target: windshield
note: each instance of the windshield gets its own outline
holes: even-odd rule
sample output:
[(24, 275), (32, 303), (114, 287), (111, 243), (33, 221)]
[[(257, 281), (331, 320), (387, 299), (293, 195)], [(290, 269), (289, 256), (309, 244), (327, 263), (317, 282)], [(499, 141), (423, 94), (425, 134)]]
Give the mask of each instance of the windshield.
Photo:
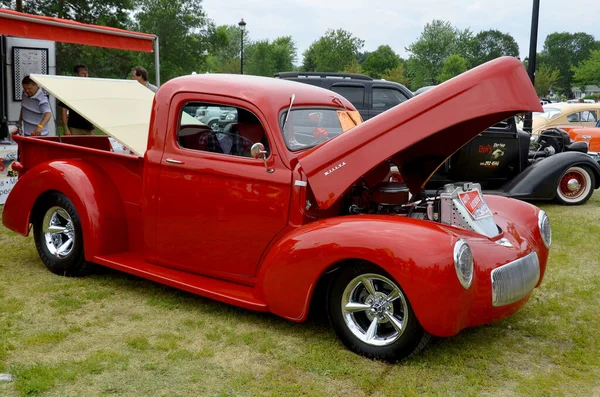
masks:
[[(287, 146), (292, 151), (296, 151), (313, 147), (334, 137), (362, 123), (362, 119), (357, 111), (351, 111), (335, 109), (315, 108), (300, 108), (291, 110), (283, 132), (283, 136)], [(280, 120), (280, 129), (284, 124), (287, 113), (287, 111), (282, 113)]]
[(544, 111), (543, 113), (539, 112), (534, 112), (533, 115), (536, 116), (540, 116), (545, 118), (549, 120), (554, 118), (560, 115), (561, 114), (561, 110), (557, 108), (547, 107), (543, 107)]

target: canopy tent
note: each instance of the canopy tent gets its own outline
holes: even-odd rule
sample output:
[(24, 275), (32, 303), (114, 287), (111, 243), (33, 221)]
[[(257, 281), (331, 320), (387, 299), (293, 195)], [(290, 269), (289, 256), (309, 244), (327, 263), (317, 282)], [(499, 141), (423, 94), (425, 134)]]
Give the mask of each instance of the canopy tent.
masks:
[(81, 23), (69, 20), (42, 16), (37, 16), (0, 8), (0, 34), (26, 38), (39, 39), (102, 47), (155, 53), (156, 84), (160, 86), (159, 43), (157, 35), (119, 29), (108, 27)]

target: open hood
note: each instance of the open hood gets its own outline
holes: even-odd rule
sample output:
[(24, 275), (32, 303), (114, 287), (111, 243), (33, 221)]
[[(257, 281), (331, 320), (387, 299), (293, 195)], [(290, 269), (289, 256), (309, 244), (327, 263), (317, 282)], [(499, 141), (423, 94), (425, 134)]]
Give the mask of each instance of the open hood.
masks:
[(398, 166), (406, 184), (413, 194), (417, 194), (440, 165), (456, 151), (488, 127), (516, 114), (529, 111), (542, 111), (541, 105), (525, 69), (520, 61), (512, 57), (502, 57), (466, 72), (395, 107), (333, 139), (299, 156), (298, 161), (309, 182), (319, 207), (325, 210), (337, 201), (351, 185), (381, 163), (390, 159)]

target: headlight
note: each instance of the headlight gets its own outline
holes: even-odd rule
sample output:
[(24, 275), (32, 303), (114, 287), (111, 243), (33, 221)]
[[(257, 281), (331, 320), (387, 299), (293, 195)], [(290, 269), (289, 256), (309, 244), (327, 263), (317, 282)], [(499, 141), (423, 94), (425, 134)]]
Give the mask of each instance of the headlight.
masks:
[(471, 249), (468, 245), (464, 240), (460, 239), (455, 243), (454, 250), (454, 262), (457, 275), (460, 282), (462, 286), (467, 290), (470, 286), (472, 281), (473, 275), (473, 257)]
[(538, 225), (542, 239), (546, 248), (550, 248), (552, 240), (552, 235), (550, 223), (549, 219), (544, 210), (540, 210), (538, 214)]

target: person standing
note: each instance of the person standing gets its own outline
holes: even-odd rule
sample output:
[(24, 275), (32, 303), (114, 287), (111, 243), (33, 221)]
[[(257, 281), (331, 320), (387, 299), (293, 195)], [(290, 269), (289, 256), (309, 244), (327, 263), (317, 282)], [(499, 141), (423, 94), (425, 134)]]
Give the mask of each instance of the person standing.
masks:
[(152, 91), (156, 92), (159, 88), (152, 84), (148, 81), (148, 73), (146, 69), (144, 67), (140, 66), (136, 66), (132, 71), (132, 78)]
[(22, 81), (23, 91), (20, 116), (19, 115), (18, 133), (22, 124), (24, 136), (32, 136), (48, 135), (48, 130), (47, 125), (52, 116), (51, 109), (47, 97), (42, 89), (27, 75)]
[[(61, 102), (62, 111), (61, 112), (61, 118), (64, 129), (64, 135), (93, 135), (95, 128), (93, 124), (88, 121), (76, 112)], [(88, 68), (84, 65), (78, 65), (74, 67), (75, 77), (88, 77), (89, 73)]]

